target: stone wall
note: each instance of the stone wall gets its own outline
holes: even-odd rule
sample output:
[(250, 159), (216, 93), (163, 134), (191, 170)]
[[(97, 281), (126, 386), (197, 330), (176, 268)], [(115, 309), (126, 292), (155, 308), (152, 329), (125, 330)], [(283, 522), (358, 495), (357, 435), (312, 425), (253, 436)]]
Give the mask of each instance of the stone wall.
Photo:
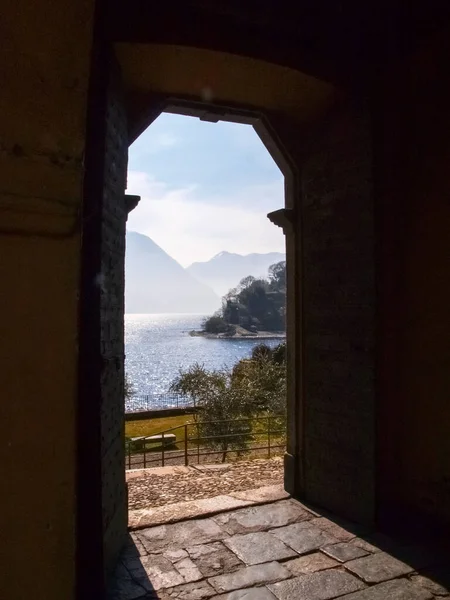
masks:
[(2, 321), (0, 327), (1, 387), (0, 412), (0, 471), (2, 488), (0, 518), (1, 545), (0, 596), (6, 599), (73, 600), (75, 592), (76, 515), (76, 422), (81, 222), (82, 189), (84, 173), (85, 123), (92, 39), (93, 1), (66, 2), (19, 0), (2, 4), (0, 59), (0, 266)]
[(101, 386), (101, 438), (103, 529), (104, 560), (107, 571), (114, 564), (115, 558), (123, 543), (127, 525), (127, 500), (125, 480), (124, 447), (124, 290), (125, 228), (127, 216), (125, 197), (128, 151), (128, 141), (126, 115), (121, 95), (119, 74), (113, 72), (108, 87), (106, 114), (104, 179), (101, 232), (101, 272), (99, 276), (100, 293), (100, 349), (102, 361)]
[(374, 516), (374, 323), (375, 311), (374, 261), (374, 231), (370, 121), (367, 110), (362, 107), (349, 105), (336, 108), (313, 134), (302, 165), (301, 219), (302, 293), (303, 396), (300, 429), (303, 469), (302, 495), (311, 502), (356, 520), (370, 521)]
[(379, 282), (380, 303), (379, 388), (378, 438), (380, 479), (379, 494), (381, 522), (387, 527), (410, 526), (422, 521), (428, 531), (432, 525), (441, 533), (445, 526), (450, 530), (450, 272), (450, 93), (448, 63), (450, 48), (450, 31), (448, 27), (422, 47), (417, 53), (389, 66), (389, 71), (381, 76), (376, 89), (376, 153), (380, 244), (378, 257), (380, 265)]

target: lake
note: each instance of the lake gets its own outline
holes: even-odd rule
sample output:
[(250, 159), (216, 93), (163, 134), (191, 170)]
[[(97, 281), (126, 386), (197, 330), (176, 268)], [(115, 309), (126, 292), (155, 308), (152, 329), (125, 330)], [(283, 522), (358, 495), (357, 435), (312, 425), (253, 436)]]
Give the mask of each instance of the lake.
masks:
[[(242, 358), (249, 357), (253, 347), (261, 342), (260, 340), (244, 339), (206, 339), (202, 337), (191, 337), (189, 331), (200, 329), (204, 315), (186, 314), (125, 314), (125, 366), (127, 375), (137, 395), (148, 395), (156, 398), (165, 393), (181, 368), (185, 369), (197, 362), (204, 365), (208, 369), (216, 369), (224, 367), (231, 367)], [(273, 347), (277, 345), (281, 340), (268, 340), (263, 343)]]

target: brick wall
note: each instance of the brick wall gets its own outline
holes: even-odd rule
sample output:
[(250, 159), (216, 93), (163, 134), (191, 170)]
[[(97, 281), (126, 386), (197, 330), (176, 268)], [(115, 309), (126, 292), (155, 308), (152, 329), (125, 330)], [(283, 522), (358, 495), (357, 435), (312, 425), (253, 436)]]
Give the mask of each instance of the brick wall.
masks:
[(302, 198), (301, 202), (303, 318), (303, 421), (301, 434), (303, 457), (303, 494), (312, 502), (357, 520), (371, 520), (374, 512), (374, 317), (375, 311), (373, 201), (372, 197), (370, 121), (364, 109), (352, 107), (338, 110), (330, 116), (320, 132), (315, 132), (302, 168)]
[(376, 134), (374, 147), (377, 167), (377, 195), (380, 242), (378, 246), (380, 313), (379, 325), (381, 340), (378, 353), (379, 379), (378, 441), (380, 521), (385, 528), (416, 527), (420, 523), (428, 533), (432, 528), (440, 534), (450, 531), (450, 261), (450, 135), (450, 77), (448, 66), (450, 47), (450, 28), (446, 27), (417, 51), (400, 62), (388, 64), (378, 83), (375, 101)]
[(113, 564), (122, 544), (127, 525), (127, 504), (124, 457), (124, 272), (126, 211), (124, 194), (126, 185), (128, 146), (126, 116), (120, 92), (120, 82), (118, 76), (112, 76), (108, 91), (106, 117), (104, 179), (101, 238), (100, 311), (101, 327), (100, 338), (102, 363), (101, 384), (101, 422), (102, 488), (104, 559), (107, 569)]

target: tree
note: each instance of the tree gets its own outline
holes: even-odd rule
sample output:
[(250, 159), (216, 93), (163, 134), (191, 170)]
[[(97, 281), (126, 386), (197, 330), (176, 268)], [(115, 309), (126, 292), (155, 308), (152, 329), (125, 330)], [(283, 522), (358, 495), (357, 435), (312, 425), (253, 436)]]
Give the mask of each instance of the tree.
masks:
[(271, 359), (272, 355), (272, 349), (266, 344), (262, 343), (257, 345), (253, 348), (251, 356), (253, 360)]
[(171, 385), (171, 391), (183, 394), (193, 399), (195, 407), (201, 409), (193, 415), (197, 436), (204, 439), (207, 446), (222, 453), (222, 462), (226, 461), (227, 453), (231, 450), (237, 450), (241, 452), (247, 448), (251, 438), (251, 424), (248, 418), (251, 414), (251, 408), (248, 404), (248, 398), (240, 393), (232, 383), (231, 373), (226, 370), (207, 371), (202, 365), (196, 364), (185, 371), (180, 371), (179, 375)]
[(253, 276), (250, 275), (245, 277), (239, 282), (237, 289), (240, 293), (241, 292), (248, 287), (257, 279)]
[[(225, 333), (225, 323), (242, 326), (251, 329), (255, 327), (269, 331), (284, 330), (285, 324), (286, 284), (285, 260), (269, 266), (268, 280), (261, 278), (257, 279), (250, 275), (242, 279), (236, 287), (231, 289), (222, 297), (222, 310), (205, 322), (208, 328), (204, 327), (205, 331), (212, 333)], [(221, 321), (217, 320), (219, 315)]]
[(223, 296), (222, 301), (223, 304), (230, 300), (234, 300), (238, 295), (239, 291), (237, 287), (233, 288), (232, 288)]
[[(265, 425), (272, 430), (281, 431), (285, 429), (286, 389), (285, 344), (280, 344), (273, 349), (263, 344), (255, 347), (251, 358), (241, 360), (230, 370), (207, 370), (204, 366), (196, 364), (184, 371), (180, 371), (179, 375), (171, 385), (171, 391), (190, 397), (199, 410), (194, 416), (195, 427), (199, 436), (203, 438), (206, 445), (222, 453), (223, 463), (229, 451), (236, 449), (239, 453), (248, 449), (254, 431), (251, 417), (268, 417)], [(258, 432), (262, 434), (260, 426)]]
[(286, 423), (286, 395), (287, 391), (286, 368), (286, 345), (284, 342), (279, 344), (273, 349), (262, 343), (253, 349), (251, 360), (242, 360), (233, 368), (233, 376), (239, 389), (246, 390), (254, 409), (258, 416), (265, 416), (268, 420), (259, 423), (260, 433), (265, 433), (278, 437), (278, 443), (285, 439)]
[(230, 331), (230, 324), (226, 322), (219, 312), (204, 320), (202, 324), (203, 330), (208, 333), (217, 334), (222, 333), (226, 333)]
[(285, 364), (287, 359), (286, 350), (286, 342), (282, 342), (279, 344), (273, 349), (272, 354), (272, 360), (276, 363), (280, 365), (281, 365)]
[(286, 372), (285, 363), (274, 360), (274, 355), (279, 355), (279, 346), (272, 350), (266, 345), (262, 344), (255, 347), (251, 359), (241, 360), (235, 366), (232, 371), (233, 385), (247, 397), (247, 402), (255, 415), (263, 412), (269, 414), (280, 414), (286, 411)]
[(285, 291), (286, 287), (286, 261), (281, 261), (274, 264), (269, 267), (268, 276), (270, 284), (271, 289), (275, 291)]

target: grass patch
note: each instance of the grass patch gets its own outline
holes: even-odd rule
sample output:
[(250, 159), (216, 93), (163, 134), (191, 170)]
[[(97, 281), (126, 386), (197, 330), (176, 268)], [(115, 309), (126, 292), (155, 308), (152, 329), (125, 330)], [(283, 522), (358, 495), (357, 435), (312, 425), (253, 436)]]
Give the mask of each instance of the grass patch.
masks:
[[(182, 426), (192, 421), (194, 416), (189, 414), (177, 416), (153, 419), (130, 421), (125, 421), (125, 437), (127, 438), (156, 435), (157, 434), (172, 428)], [(174, 432), (178, 441), (184, 440), (184, 427)]]
[[(194, 414), (188, 414), (178, 416), (125, 422), (125, 437), (128, 439), (136, 437), (155, 435), (173, 428), (180, 427), (173, 432), (176, 436), (176, 443), (171, 446), (166, 446), (166, 450), (184, 450), (185, 430), (184, 425), (194, 422)], [(260, 445), (264, 446), (267, 442), (267, 421), (263, 420), (255, 420), (252, 424), (252, 433), (254, 434), (253, 445)], [(285, 434), (280, 434), (279, 430), (283, 428), (283, 422), (273, 418), (271, 425), (271, 446), (276, 446), (285, 443)], [(162, 449), (160, 444), (150, 442), (146, 444), (146, 452), (160, 452)], [(196, 436), (196, 427), (187, 427), (188, 436), (191, 440), (195, 440)], [(138, 454), (142, 452), (142, 448), (137, 448), (131, 447), (131, 454)], [(191, 441), (188, 445), (191, 450), (197, 447), (195, 441)], [(251, 452), (251, 448), (242, 451), (243, 456)], [(234, 452), (230, 450), (230, 457), (236, 456)]]
[[(125, 421), (125, 438), (128, 439), (136, 437), (155, 435), (173, 428), (180, 427), (171, 433), (176, 434), (176, 443), (170, 446), (166, 447), (166, 450), (175, 450), (184, 448), (185, 432), (184, 425), (193, 421), (193, 414), (187, 414), (171, 417), (131, 421)], [(150, 442), (146, 444), (146, 451), (155, 452), (160, 452), (163, 448), (156, 443)], [(131, 453), (133, 454), (142, 452), (142, 448), (137, 448), (131, 447)], [(188, 436), (192, 435), (188, 428)]]

